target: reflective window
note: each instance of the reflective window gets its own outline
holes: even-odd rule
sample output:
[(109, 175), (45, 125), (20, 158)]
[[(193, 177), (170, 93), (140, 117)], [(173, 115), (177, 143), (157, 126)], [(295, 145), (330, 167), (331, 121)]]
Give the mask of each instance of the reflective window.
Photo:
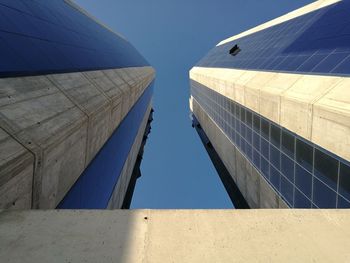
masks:
[[(336, 75), (343, 74), (350, 75), (350, 17), (348, 13), (350, 9), (350, 1), (340, 1), (333, 4), (256, 32), (234, 40), (224, 44), (215, 47), (196, 65), (202, 67), (214, 67), (244, 69), (266, 71), (271, 70), (276, 71), (300, 73), (317, 74), (323, 73)], [(233, 45), (238, 43), (241, 50), (236, 56), (229, 55), (229, 52)]]

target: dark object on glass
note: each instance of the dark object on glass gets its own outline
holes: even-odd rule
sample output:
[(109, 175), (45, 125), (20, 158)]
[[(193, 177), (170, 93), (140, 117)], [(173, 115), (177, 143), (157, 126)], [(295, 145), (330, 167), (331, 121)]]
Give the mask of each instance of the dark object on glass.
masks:
[(238, 47), (237, 43), (235, 46), (230, 49), (229, 54), (233, 56), (235, 56), (242, 50)]

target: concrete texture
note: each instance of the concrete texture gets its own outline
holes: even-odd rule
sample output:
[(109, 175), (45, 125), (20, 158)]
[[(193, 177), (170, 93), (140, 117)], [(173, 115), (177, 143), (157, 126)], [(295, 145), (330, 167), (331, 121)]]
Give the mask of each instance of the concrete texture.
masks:
[(128, 188), (131, 177), (134, 167), (139, 151), (141, 145), (151, 109), (152, 108), (151, 103), (147, 109), (144, 117), (137, 135), (130, 151), (119, 178), (114, 190), (111, 198), (108, 205), (108, 209), (118, 209), (122, 208), (123, 203), (126, 192)]
[(31, 205), (32, 187), (34, 155), (26, 150), (24, 147), (11, 137), (3, 130), (0, 127), (0, 203), (0, 207), (7, 208), (13, 208), (22, 209)]
[[(31, 201), (22, 202), (18, 208), (55, 208), (111, 134), (118, 126), (121, 121), (154, 77), (154, 70), (150, 67), (140, 67), (92, 72), (72, 73), (30, 77), (24, 77), (0, 79), (1, 92), (0, 97), (0, 127), (5, 135), (0, 135), (0, 144), (6, 145), (14, 152), (4, 153), (0, 163), (0, 196), (9, 196), (5, 193), (12, 192), (14, 196), (2, 199), (0, 203), (0, 208), (17, 208), (13, 204), (24, 196)], [(33, 188), (28, 188), (29, 182), (33, 182)]]
[(248, 204), (252, 208), (288, 208), (288, 206), (279, 196), (279, 195), (270, 185), (259, 172), (251, 163), (229, 139), (224, 133), (201, 107), (196, 100), (192, 96), (191, 103), (194, 115), (195, 115), (213, 146), (241, 192)]
[(254, 111), (306, 139), (339, 156), (350, 162), (350, 151), (348, 150), (350, 146), (350, 99), (347, 91), (350, 81), (348, 77), (323, 76), (255, 71), (248, 71), (233, 69), (193, 67), (190, 72), (190, 78)]
[(270, 27), (284, 22), (294, 18), (308, 13), (332, 4), (342, 1), (343, 0), (319, 0), (312, 3), (310, 4), (298, 9), (288, 13), (282, 16), (262, 24), (258, 26), (243, 32), (239, 34), (226, 39), (217, 44), (217, 46), (230, 42), (234, 40), (251, 34), (265, 29)]
[(348, 230), (350, 226), (350, 210), (147, 210), (75, 211), (60, 210), (56, 211), (0, 211), (0, 262), (117, 262), (121, 263), (138, 262), (269, 262), (350, 262), (350, 236)]

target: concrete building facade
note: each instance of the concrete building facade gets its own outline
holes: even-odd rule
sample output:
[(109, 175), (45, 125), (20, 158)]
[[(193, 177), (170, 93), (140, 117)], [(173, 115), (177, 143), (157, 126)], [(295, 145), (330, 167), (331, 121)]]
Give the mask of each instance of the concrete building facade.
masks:
[(123, 37), (104, 26), (72, 2), (67, 0), (41, 1), (0, 1), (0, 199), (0, 209), (14, 208), (19, 209), (84, 208), (95, 209), (128, 207), (134, 183), (138, 175), (142, 151), (152, 118), (152, 101), (154, 70), (132, 45)]
[(350, 208), (350, 79), (350, 17), (348, 13), (350, 6), (349, 1), (329, 0), (320, 0), (290, 13), (220, 42), (190, 71), (191, 92), (190, 107), (193, 114), (193, 123), (197, 130), (201, 130), (200, 134), (206, 146), (215, 150), (230, 178), (225, 184), (227, 190), (233, 185), (239, 189), (237, 195), (243, 198), (250, 208), (276, 208), (280, 207), (303, 208)]

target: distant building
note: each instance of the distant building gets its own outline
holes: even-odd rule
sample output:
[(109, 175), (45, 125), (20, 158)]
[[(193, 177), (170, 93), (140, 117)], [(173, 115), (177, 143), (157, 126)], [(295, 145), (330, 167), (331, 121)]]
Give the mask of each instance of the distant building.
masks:
[(129, 206), (136, 179), (140, 174), (139, 169), (143, 147), (149, 131), (152, 118), (152, 103), (154, 70), (148, 63), (126, 39), (99, 23), (72, 2), (66, 0), (34, 1), (8, 1), (0, 0), (0, 205), (0, 209), (7, 208), (27, 209), (32, 208), (125, 208)]
[(232, 199), (239, 201), (238, 207), (267, 208), (287, 207), (298, 208), (350, 208), (350, 202), (350, 14), (350, 1), (321, 0), (222, 41), (214, 48), (190, 71), (191, 87), (190, 105), (193, 115), (193, 122), (214, 162)]

